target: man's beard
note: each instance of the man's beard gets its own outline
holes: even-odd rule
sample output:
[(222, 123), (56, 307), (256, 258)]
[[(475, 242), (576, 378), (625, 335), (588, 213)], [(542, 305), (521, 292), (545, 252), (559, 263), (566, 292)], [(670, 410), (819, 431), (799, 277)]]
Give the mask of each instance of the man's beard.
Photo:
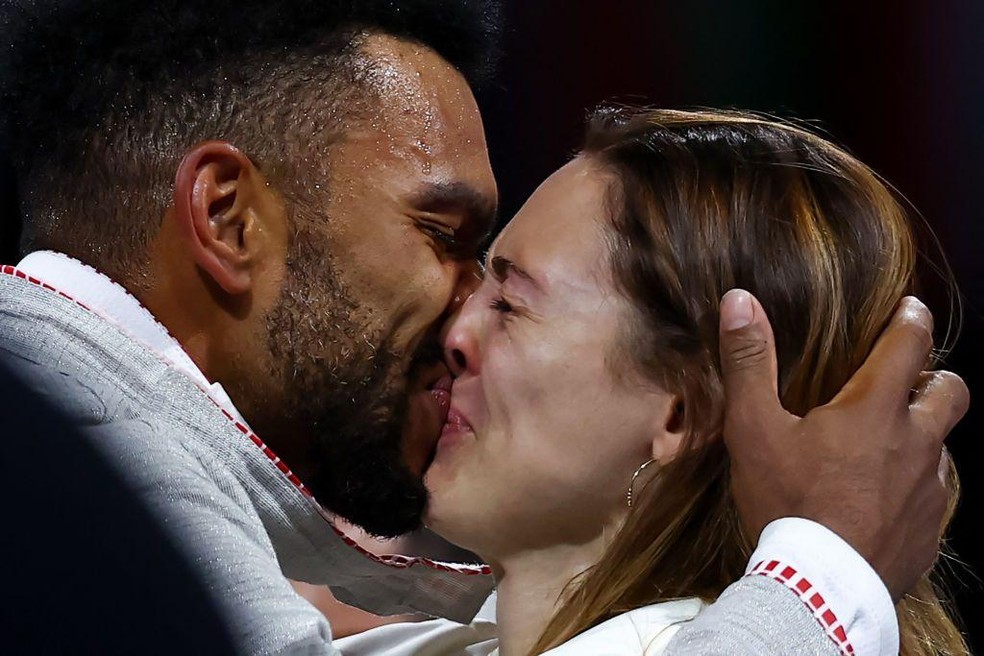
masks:
[(408, 359), (392, 352), (380, 335), (370, 335), (357, 318), (368, 313), (344, 288), (334, 271), (330, 257), (315, 246), (317, 236), (299, 233), (291, 250), (282, 296), (268, 319), (268, 345), (274, 363), (280, 367), (288, 406), (278, 413), (291, 425), (305, 426), (313, 437), (309, 455), (316, 466), (304, 482), (324, 507), (379, 537), (395, 537), (420, 527), (428, 495), (421, 479), (405, 465), (402, 453), (403, 428), (408, 409)]

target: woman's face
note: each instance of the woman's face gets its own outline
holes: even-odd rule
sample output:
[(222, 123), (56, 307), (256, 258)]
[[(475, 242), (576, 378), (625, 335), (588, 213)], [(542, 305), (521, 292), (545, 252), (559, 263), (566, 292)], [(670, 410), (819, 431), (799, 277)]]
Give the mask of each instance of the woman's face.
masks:
[(655, 453), (664, 460), (677, 443), (667, 428), (676, 399), (626, 368), (627, 361), (615, 349), (629, 315), (627, 303), (615, 290), (609, 271), (605, 231), (607, 174), (592, 160), (580, 156), (545, 181), (500, 235), (489, 251), (484, 282), (445, 329), (444, 346), (456, 372), (449, 416), (425, 480), (431, 494), (427, 524), (452, 541), (493, 559), (513, 551), (559, 544), (581, 545), (608, 536), (624, 516), (626, 492), (633, 472)]

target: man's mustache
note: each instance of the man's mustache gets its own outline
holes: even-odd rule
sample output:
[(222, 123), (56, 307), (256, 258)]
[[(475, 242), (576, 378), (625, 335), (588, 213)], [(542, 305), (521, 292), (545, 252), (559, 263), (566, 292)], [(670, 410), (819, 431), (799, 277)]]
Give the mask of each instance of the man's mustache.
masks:
[(421, 368), (430, 366), (442, 361), (444, 357), (444, 351), (436, 337), (425, 339), (412, 356), (409, 367), (409, 371), (411, 375), (418, 371)]

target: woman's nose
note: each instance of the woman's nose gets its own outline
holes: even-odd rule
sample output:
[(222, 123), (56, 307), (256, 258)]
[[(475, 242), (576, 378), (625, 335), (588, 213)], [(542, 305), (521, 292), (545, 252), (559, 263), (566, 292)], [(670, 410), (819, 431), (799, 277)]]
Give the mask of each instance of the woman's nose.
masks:
[(444, 351), (446, 363), (454, 377), (459, 377), (466, 373), (478, 374), (480, 367), (479, 318), (473, 296), (469, 295), (470, 301), (466, 300), (460, 304), (455, 312), (450, 315), (441, 332), (441, 343)]

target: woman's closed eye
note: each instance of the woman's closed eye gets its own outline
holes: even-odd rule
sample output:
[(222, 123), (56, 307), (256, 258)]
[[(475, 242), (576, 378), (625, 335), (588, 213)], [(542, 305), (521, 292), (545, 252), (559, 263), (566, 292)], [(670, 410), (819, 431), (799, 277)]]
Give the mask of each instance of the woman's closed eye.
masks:
[(515, 319), (521, 319), (525, 322), (529, 321), (538, 323), (542, 320), (542, 316), (532, 309), (522, 296), (513, 299), (503, 288), (507, 285), (498, 285), (494, 288), (486, 291), (485, 301), (501, 323), (510, 322)]
[(513, 305), (501, 296), (494, 299), (490, 302), (490, 307), (497, 312), (504, 314), (512, 314), (514, 310)]

